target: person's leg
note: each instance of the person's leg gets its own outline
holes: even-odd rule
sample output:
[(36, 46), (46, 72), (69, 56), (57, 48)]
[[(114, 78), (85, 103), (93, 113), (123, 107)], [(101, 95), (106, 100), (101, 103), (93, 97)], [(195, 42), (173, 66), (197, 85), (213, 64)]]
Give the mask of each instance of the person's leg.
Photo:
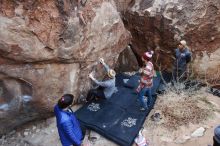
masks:
[(89, 91), (87, 95), (86, 100), (86, 101), (90, 101), (94, 99), (97, 91), (95, 90), (97, 89), (93, 89), (89, 90)]
[(104, 90), (104, 87), (100, 86), (96, 89), (99, 90)]
[(216, 143), (214, 135), (213, 138), (213, 146), (216, 146)]
[(177, 77), (177, 72), (178, 72), (176, 68), (174, 68), (172, 73), (171, 84), (174, 85), (177, 81), (178, 75)]
[(142, 88), (139, 93), (138, 96), (139, 99), (143, 108), (147, 109), (147, 106), (144, 101), (144, 96), (146, 92), (146, 88)]
[(215, 135), (213, 138), (213, 146), (220, 146), (220, 142), (219, 144), (218, 141), (217, 142)]
[(150, 107), (152, 106), (152, 102), (153, 98), (152, 97), (151, 88), (147, 88), (146, 92), (144, 93), (146, 94), (148, 98), (147, 102), (147, 106)]
[(219, 126), (215, 128), (214, 133), (214, 139), (213, 137), (214, 141), (214, 146), (220, 146), (220, 124)]
[(86, 134), (86, 127), (84, 125), (80, 124), (80, 126), (82, 133), (82, 140), (83, 140)]
[(86, 101), (90, 101), (94, 99), (100, 99), (98, 98), (103, 99), (105, 99), (104, 88), (103, 87), (99, 87), (96, 89), (92, 89), (88, 92), (87, 96)]
[(179, 82), (183, 82), (186, 78), (185, 76), (186, 74), (186, 70), (182, 69), (184, 70), (179, 70), (179, 75), (178, 79), (179, 77)]
[(96, 93), (96, 97), (95, 98), (101, 99), (105, 99), (104, 88), (98, 88), (98, 89)]
[(177, 75), (177, 69), (175, 67), (172, 72), (172, 81), (176, 81)]

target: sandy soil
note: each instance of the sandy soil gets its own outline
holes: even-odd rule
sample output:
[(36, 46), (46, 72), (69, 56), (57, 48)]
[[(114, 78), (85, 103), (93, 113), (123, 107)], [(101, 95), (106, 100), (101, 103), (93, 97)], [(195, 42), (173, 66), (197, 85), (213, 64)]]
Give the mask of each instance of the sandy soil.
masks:
[[(152, 121), (150, 117), (155, 111), (156, 110), (152, 110), (146, 121), (144, 125), (145, 128), (143, 132), (145, 136), (149, 141), (150, 142), (150, 146), (206, 146), (214, 144), (213, 143), (212, 137), (213, 139), (213, 132), (215, 127), (220, 124), (220, 115), (219, 111), (220, 107), (220, 98), (207, 93), (206, 95), (209, 102), (211, 102), (214, 106), (216, 110), (217, 111), (213, 111), (213, 115), (209, 117), (209, 119), (198, 124), (190, 124), (186, 126), (182, 126), (175, 131), (165, 128), (162, 124), (153, 122)], [(197, 129), (201, 127), (203, 127), (206, 129), (203, 137), (191, 138), (191, 134)]]

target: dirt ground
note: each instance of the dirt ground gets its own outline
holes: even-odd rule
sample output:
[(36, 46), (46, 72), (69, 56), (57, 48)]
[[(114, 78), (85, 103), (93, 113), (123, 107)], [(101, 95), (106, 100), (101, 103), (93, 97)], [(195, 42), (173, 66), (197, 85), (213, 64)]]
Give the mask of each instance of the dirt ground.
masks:
[[(183, 126), (180, 127), (176, 130), (169, 129), (163, 126), (164, 125), (159, 123), (161, 122), (155, 123), (157, 122), (152, 122), (151, 118), (150, 118), (153, 113), (155, 113), (155, 111), (156, 110), (152, 110), (145, 123), (144, 126), (145, 127), (143, 132), (150, 144), (150, 146), (205, 146), (212, 145), (213, 143), (213, 132), (215, 127), (220, 124), (220, 112), (219, 114), (220, 108), (220, 98), (208, 93), (205, 93), (205, 97), (206, 96), (208, 101), (212, 104), (214, 108), (211, 115), (207, 118), (209, 119), (201, 122), (202, 123), (196, 124), (190, 124)], [(191, 137), (191, 135), (196, 129), (200, 128), (201, 127), (205, 128), (205, 131), (203, 136), (194, 138), (195, 137)], [(156, 106), (155, 104), (155, 109), (158, 108)]]
[[(158, 122), (152, 121), (151, 117), (157, 109), (157, 102), (154, 108), (151, 112), (144, 124), (144, 128), (143, 133), (149, 143), (149, 146), (205, 146), (212, 145), (213, 130), (216, 126), (220, 124), (220, 98), (208, 93), (204, 93), (207, 99), (215, 108), (212, 113), (214, 114), (206, 120), (198, 124), (190, 124), (186, 126), (182, 126), (176, 130), (172, 130), (165, 127), (160, 121)], [(3, 146), (61, 146), (58, 135), (56, 127), (56, 123), (55, 118), (49, 118), (51, 119), (44, 120), (40, 122), (33, 122), (28, 124), (13, 131), (8, 134), (3, 136), (0, 140), (0, 145)], [(89, 135), (92, 137), (97, 137), (97, 140), (89, 141), (88, 138), (88, 134), (86, 135), (85, 142), (89, 142), (91, 146), (117, 146), (117, 145), (94, 132)], [(201, 137), (191, 138), (191, 134), (200, 127), (204, 127), (205, 129), (204, 135)]]

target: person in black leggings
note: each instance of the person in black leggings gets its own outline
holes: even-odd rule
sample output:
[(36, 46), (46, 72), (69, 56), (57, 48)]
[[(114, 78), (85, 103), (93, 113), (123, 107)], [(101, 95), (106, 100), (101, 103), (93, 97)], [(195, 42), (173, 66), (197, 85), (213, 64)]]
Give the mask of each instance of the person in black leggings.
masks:
[(214, 135), (213, 139), (214, 143), (213, 146), (220, 146), (220, 125), (216, 127), (214, 131)]

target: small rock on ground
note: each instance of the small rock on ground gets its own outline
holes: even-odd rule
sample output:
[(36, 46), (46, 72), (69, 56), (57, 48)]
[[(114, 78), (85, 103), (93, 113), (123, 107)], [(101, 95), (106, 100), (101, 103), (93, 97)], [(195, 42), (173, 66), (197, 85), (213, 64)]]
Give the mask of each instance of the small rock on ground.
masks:
[(190, 135), (193, 137), (200, 137), (204, 135), (205, 129), (206, 128), (201, 127), (197, 129)]

